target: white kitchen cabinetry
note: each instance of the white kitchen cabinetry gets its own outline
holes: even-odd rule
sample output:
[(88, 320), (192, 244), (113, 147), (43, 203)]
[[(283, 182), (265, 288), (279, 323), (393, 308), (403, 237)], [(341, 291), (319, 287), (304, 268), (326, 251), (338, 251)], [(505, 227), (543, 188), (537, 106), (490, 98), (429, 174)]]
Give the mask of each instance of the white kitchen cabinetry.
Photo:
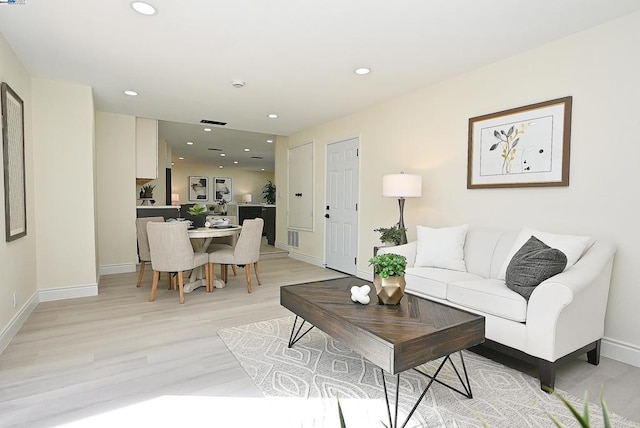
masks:
[(158, 124), (157, 120), (144, 118), (136, 118), (136, 178), (142, 180), (152, 180), (158, 178)]

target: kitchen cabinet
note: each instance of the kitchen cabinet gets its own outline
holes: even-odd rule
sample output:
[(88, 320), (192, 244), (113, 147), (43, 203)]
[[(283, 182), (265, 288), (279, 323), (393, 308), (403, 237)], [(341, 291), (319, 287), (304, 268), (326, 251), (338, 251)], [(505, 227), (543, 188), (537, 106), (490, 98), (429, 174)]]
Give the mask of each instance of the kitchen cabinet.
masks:
[(158, 178), (158, 124), (157, 120), (144, 118), (136, 118), (136, 176), (137, 180), (153, 180)]
[(245, 219), (263, 218), (264, 222), (263, 236), (266, 236), (269, 245), (275, 245), (276, 210), (275, 205), (244, 204), (246, 205), (238, 205), (238, 216), (240, 226)]

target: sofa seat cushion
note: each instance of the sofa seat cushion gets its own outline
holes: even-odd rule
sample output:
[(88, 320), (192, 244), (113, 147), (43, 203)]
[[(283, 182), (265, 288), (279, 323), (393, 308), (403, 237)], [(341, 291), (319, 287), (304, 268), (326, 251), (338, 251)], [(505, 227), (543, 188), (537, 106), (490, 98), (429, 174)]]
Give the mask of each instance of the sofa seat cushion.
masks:
[(405, 274), (406, 285), (405, 289), (409, 292), (414, 292), (420, 295), (427, 295), (442, 299), (447, 299), (447, 284), (454, 281), (466, 281), (480, 280), (484, 278), (477, 275), (465, 272), (429, 267), (413, 267), (406, 269)]
[(519, 294), (507, 288), (504, 281), (495, 279), (482, 279), (478, 280), (472, 280), (452, 282), (448, 284), (447, 291), (447, 300), (466, 307), (483, 312), (518, 322), (525, 322), (527, 311), (527, 300)]

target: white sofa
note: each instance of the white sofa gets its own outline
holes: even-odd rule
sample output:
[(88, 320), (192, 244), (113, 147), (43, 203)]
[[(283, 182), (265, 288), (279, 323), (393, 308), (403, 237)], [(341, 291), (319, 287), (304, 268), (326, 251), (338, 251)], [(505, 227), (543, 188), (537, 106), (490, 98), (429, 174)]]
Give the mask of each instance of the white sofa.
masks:
[(504, 280), (498, 279), (499, 273), (519, 233), (482, 228), (468, 229), (464, 243), (464, 260), (467, 272), (430, 267), (415, 267), (417, 240), (404, 245), (379, 248), (378, 253), (397, 253), (407, 257), (406, 292), (485, 316), (485, 345), (528, 361), (538, 364), (541, 386), (553, 389), (557, 364), (562, 360), (586, 353), (588, 361), (593, 364), (599, 364), (600, 343), (604, 330), (604, 321), (615, 249), (613, 244), (604, 240), (593, 240), (575, 264), (537, 286), (528, 300), (507, 287)]

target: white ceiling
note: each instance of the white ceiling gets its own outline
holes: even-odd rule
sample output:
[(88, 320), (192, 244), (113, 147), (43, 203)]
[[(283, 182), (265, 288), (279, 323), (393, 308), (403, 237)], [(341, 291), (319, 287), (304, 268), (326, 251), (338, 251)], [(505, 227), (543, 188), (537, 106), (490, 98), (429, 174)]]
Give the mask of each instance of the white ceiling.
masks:
[[(26, 5), (0, 5), (0, 31), (33, 76), (91, 85), (94, 91), (96, 109), (187, 124), (197, 124), (202, 118), (228, 122), (227, 129), (264, 133), (260, 139), (275, 135), (288, 135), (371, 105), (557, 39), (640, 9), (640, 0), (326, 0), (226, 0), (148, 0), (159, 10), (155, 16), (143, 16), (132, 11), (129, 0), (28, 0)], [(359, 66), (368, 66), (373, 70), (368, 76), (357, 76), (352, 71)], [(246, 87), (237, 90), (229, 84), (234, 78), (246, 81)], [(122, 94), (126, 88), (140, 92), (136, 98)], [(278, 119), (267, 119), (269, 112), (281, 115)], [(177, 134), (172, 146), (183, 144)]]

